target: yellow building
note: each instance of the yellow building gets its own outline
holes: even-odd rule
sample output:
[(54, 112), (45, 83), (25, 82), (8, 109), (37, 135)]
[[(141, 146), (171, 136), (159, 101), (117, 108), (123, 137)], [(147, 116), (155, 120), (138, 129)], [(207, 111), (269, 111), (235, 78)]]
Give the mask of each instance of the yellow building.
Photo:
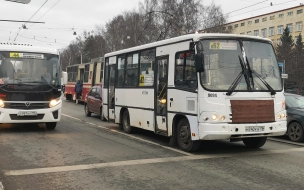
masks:
[(232, 29), (232, 33), (250, 35), (263, 37), (268, 38), (272, 40), (274, 45), (280, 44), (280, 38), (285, 28), (288, 27), (295, 42), (299, 34), (303, 35), (303, 30), (304, 14), (303, 10), (304, 6), (302, 3), (298, 6), (286, 9), (257, 16), (244, 19), (226, 24), (226, 27), (229, 27), (229, 29)]

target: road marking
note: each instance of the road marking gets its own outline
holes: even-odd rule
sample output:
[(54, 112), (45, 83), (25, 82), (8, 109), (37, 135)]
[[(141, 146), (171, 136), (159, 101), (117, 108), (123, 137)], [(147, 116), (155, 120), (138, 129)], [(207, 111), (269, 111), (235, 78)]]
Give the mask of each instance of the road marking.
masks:
[[(128, 134), (115, 130), (99, 125), (92, 123), (84, 121), (85, 123), (102, 129), (115, 133), (117, 133), (128, 137), (134, 139), (151, 144), (167, 149), (181, 154), (189, 156), (194, 154), (184, 152), (184, 151), (169, 147), (161, 145), (162, 144), (155, 143), (138, 137)], [(77, 118), (64, 114), (61, 115), (80, 121), (83, 121)]]
[(76, 120), (81, 121), (83, 121), (79, 119), (65, 114), (61, 113), (62, 115)]
[(275, 150), (271, 150), (247, 152), (230, 154), (220, 154), (216, 155), (212, 154), (206, 155), (198, 155), (186, 156), (174, 157), (160, 158), (146, 159), (132, 160), (112, 162), (105, 163), (101, 163), (82, 165), (63, 166), (57, 167), (37, 168), (33, 169), (17, 170), (4, 171), (5, 176), (18, 176), (27, 175), (40, 174), (60, 172), (65, 172), (83, 170), (114, 167), (139, 165), (152, 164), (163, 163), (176, 162), (207, 159), (214, 158), (222, 158), (246, 156), (251, 156), (271, 154), (278, 154), (294, 152), (303, 152), (304, 148), (292, 148), (294, 149)]

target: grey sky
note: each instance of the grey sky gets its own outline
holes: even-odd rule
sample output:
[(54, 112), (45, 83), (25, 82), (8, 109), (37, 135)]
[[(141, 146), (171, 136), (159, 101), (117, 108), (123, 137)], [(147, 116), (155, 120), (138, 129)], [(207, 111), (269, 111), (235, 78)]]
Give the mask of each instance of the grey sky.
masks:
[[(38, 21), (45, 22), (45, 24), (26, 24), (28, 29), (18, 29), (23, 25), (20, 23), (0, 22), (0, 42), (12, 42), (15, 40), (16, 43), (28, 43), (43, 46), (49, 46), (57, 48), (62, 48), (69, 44), (76, 36), (73, 35), (73, 30), (80, 34), (85, 30), (92, 31), (96, 25), (104, 24), (115, 16), (124, 11), (138, 8), (138, 3), (143, 0), (64, 0), (48, 0), (41, 10), (30, 20), (33, 21), (37, 21), (42, 15), (43, 17)], [(214, 0), (215, 3), (221, 5), (224, 13), (229, 13), (229, 21), (233, 21), (283, 9), (290, 7), (299, 5), (304, 0)], [(31, 3), (26, 5), (0, 0), (0, 19), (21, 20), (28, 20), (39, 8), (46, 0), (31, 0)], [(210, 4), (213, 0), (203, 0), (205, 5)], [(46, 14), (45, 13), (54, 5), (59, 1), (60, 2)], [(17, 38), (16, 37), (18, 31), (20, 32)], [(269, 6), (272, 1), (273, 6)]]

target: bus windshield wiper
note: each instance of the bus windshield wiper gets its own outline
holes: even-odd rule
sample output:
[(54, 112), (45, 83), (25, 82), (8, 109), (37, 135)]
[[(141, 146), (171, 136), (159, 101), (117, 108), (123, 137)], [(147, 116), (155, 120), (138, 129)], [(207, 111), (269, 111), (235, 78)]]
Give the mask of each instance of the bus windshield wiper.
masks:
[(229, 88), (227, 93), (225, 94), (229, 96), (230, 96), (240, 82), (244, 74), (244, 76), (247, 84), (247, 88), (249, 88), (250, 83), (248, 74), (248, 70), (246, 69), (245, 68), (244, 62), (242, 60), (239, 54), (238, 56), (240, 65), (241, 65), (242, 70), (237, 77), (233, 82)]
[[(271, 94), (271, 95), (275, 95), (276, 93), (274, 89), (269, 85), (270, 84), (266, 82), (256, 71), (252, 70), (252, 73), (256, 75), (258, 79), (260, 79), (265, 86), (270, 90)], [(247, 57), (246, 59), (247, 63), (249, 63)]]

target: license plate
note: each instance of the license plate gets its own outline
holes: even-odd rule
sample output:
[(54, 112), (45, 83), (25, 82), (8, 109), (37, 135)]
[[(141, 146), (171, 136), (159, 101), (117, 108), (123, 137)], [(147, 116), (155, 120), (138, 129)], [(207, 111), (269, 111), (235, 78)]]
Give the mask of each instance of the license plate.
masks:
[(258, 132), (265, 131), (265, 127), (263, 126), (246, 126), (245, 129), (246, 132)]
[(37, 112), (35, 111), (19, 111), (17, 115), (18, 116), (37, 116)]

